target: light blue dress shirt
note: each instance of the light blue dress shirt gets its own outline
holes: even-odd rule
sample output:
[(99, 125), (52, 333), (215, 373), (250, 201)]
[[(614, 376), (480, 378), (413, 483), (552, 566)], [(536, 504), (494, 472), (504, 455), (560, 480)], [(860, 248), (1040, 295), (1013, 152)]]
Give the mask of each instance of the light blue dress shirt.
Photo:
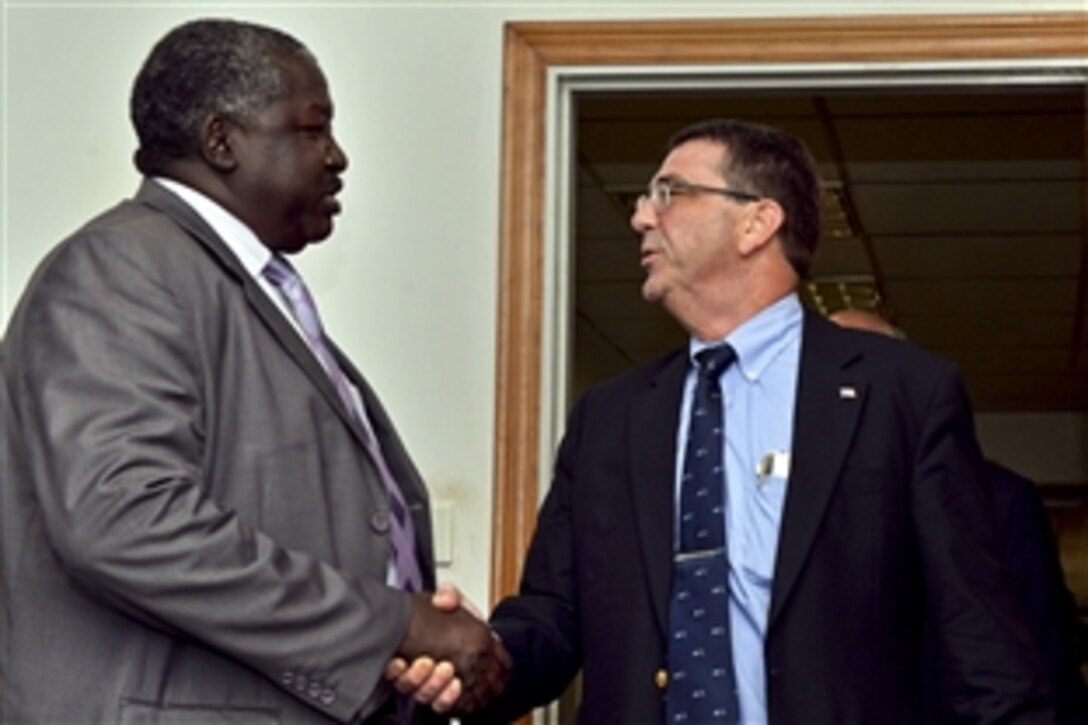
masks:
[[(729, 584), (730, 619), (741, 722), (752, 725), (767, 723), (764, 644), (781, 518), (787, 488), (802, 329), (802, 309), (796, 294), (791, 294), (756, 314), (722, 340), (708, 342), (692, 339), (688, 347), (692, 358), (702, 350), (728, 341), (738, 358), (722, 377), (726, 456), (725, 531), (730, 563)], [(676, 479), (677, 511), (683, 460), (688, 434), (690, 410), (696, 380), (693, 361), (685, 382), (677, 444)]]

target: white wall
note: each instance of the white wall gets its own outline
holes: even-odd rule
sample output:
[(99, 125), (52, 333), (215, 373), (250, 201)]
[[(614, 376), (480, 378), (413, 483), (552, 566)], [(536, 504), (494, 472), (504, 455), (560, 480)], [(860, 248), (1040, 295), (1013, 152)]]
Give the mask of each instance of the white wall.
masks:
[[(330, 330), (381, 393), (438, 500), (453, 501), (453, 566), (444, 572), (479, 603), (487, 600), (492, 472), (502, 30), (505, 20), (606, 19), (942, 12), (1017, 12), (1026, 3), (961, 0), (716, 2), (570, 1), (329, 2), (260, 7), (252, 3), (172, 4), (145, 0), (59, 3), (3, 0), (2, 163), (0, 167), (0, 326), (5, 322), (32, 268), (54, 243), (95, 213), (134, 191), (139, 179), (129, 163), (135, 140), (127, 120), (127, 98), (132, 77), (152, 44), (169, 28), (184, 20), (207, 15), (230, 16), (276, 25), (296, 35), (316, 53), (329, 79), (337, 109), (336, 131), (351, 160), (337, 231), (328, 242), (305, 253), (301, 262)], [(1083, 0), (1031, 0), (1030, 11), (1084, 11)]]

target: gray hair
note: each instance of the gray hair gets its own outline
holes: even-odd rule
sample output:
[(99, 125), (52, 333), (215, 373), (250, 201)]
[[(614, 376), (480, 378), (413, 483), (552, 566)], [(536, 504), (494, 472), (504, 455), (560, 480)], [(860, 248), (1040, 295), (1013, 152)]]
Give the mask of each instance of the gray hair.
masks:
[(157, 173), (166, 162), (196, 154), (199, 147), (201, 126), (209, 116), (217, 114), (242, 123), (290, 93), (289, 81), (280, 61), (291, 54), (312, 57), (301, 42), (281, 31), (254, 24), (230, 20), (205, 19), (190, 22), (173, 29), (155, 45), (135, 79), (130, 102), (130, 116), (140, 142), (134, 160), (138, 169), (145, 174)]

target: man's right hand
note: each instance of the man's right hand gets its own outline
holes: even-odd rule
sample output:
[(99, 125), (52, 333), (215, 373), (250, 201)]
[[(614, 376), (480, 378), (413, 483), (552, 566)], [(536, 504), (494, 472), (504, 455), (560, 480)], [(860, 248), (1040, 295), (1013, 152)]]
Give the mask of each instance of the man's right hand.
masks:
[(436, 606), (430, 594), (412, 593), (412, 613), (407, 634), (398, 651), (400, 657), (412, 663), (428, 657), (432, 662), (451, 664), (460, 683), (461, 692), (453, 709), (455, 714), (468, 714), (483, 706), (500, 693), (509, 677), (511, 660), (503, 645), (480, 619), (459, 606)]

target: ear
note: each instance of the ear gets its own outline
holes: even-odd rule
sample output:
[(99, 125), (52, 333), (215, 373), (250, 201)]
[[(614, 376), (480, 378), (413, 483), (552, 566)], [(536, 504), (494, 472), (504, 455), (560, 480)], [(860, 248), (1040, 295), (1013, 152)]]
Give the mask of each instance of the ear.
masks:
[(205, 162), (214, 169), (223, 172), (228, 172), (234, 169), (238, 163), (231, 145), (231, 135), (236, 126), (222, 116), (215, 115), (207, 118), (202, 127), (200, 153)]
[(747, 256), (761, 249), (775, 239), (784, 221), (784, 211), (777, 201), (768, 198), (764, 198), (752, 203), (739, 220), (739, 243), (738, 248), (742, 256)]

